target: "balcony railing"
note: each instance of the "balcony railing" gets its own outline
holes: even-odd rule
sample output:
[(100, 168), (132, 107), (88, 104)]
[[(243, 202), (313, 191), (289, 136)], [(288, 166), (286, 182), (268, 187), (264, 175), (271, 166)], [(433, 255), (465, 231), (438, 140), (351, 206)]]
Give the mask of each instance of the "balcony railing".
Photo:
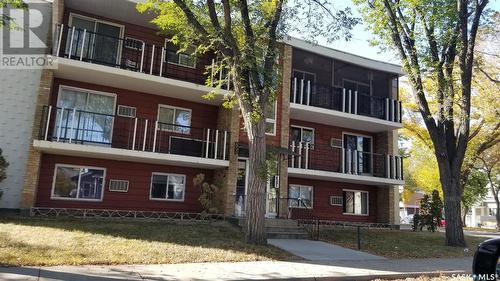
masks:
[[(163, 77), (176, 79), (190, 82), (198, 84), (205, 85), (208, 77), (205, 73), (206, 66), (215, 63), (205, 58), (197, 57), (195, 65), (199, 67), (193, 67), (171, 62), (168, 62), (168, 54), (177, 52), (163, 46), (151, 44), (138, 40), (130, 38), (120, 38), (79, 28), (63, 25), (58, 25), (55, 36), (54, 55), (60, 57), (97, 64)], [(227, 88), (229, 77), (223, 76), (222, 73), (211, 73), (210, 76), (214, 86), (220, 79), (222, 88)]]
[(292, 154), (289, 159), (289, 167), (310, 170), (316, 170), (366, 176), (402, 180), (403, 176), (402, 170), (403, 164), (403, 158), (399, 156), (389, 155), (345, 149), (345, 148), (313, 144), (301, 142), (300, 143), (292, 142), (290, 147)]
[(47, 141), (99, 146), (165, 154), (173, 154), (219, 160), (227, 160), (230, 137), (229, 132), (223, 130), (206, 128), (199, 128), (159, 122), (159, 121), (140, 118), (132, 118), (64, 108), (45, 106), (43, 110), (42, 120), (39, 133), (39, 139)]
[(348, 90), (344, 88), (331, 86), (316, 85), (312, 81), (308, 80), (293, 78), (292, 83), (291, 95), (290, 99), (291, 103), (299, 104), (329, 109), (346, 113), (366, 116), (389, 121), (400, 123), (402, 122), (402, 117), (401, 102), (390, 98), (379, 97), (355, 91)]

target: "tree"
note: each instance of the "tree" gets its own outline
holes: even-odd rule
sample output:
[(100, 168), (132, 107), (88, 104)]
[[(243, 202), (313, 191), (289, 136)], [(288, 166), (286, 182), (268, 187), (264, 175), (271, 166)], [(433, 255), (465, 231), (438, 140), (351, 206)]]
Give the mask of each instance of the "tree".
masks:
[[(399, 55), (418, 107), (421, 119), (429, 134), (437, 162), (443, 194), (446, 219), (446, 229), (445, 244), (451, 246), (465, 246), (461, 217), (461, 200), (463, 189), (461, 182), (461, 169), (470, 136), (471, 95), (476, 37), (488, 0), (380, 0), (371, 1), (355, 0), (356, 4), (360, 6), (367, 23), (379, 39), (378, 43), (395, 49)], [(432, 82), (434, 86), (432, 92), (425, 88), (424, 81)], [(431, 100), (435, 100), (437, 107), (433, 109), (428, 105)]]
[(303, 27), (311, 30), (313, 35), (324, 29), (333, 34), (346, 33), (356, 21), (345, 11), (332, 12), (328, 7), (328, 2), (321, 0), (292, 1), (278, 0), (199, 1), (189, 0), (148, 0), (147, 2), (138, 4), (138, 10), (142, 12), (151, 11), (155, 16), (153, 22), (163, 31), (171, 36), (171, 41), (185, 49), (192, 45), (196, 47), (196, 53), (213, 52), (218, 58), (216, 66), (210, 72), (217, 73), (227, 68), (231, 81), (218, 81), (217, 86), (230, 82), (234, 89), (224, 105), (229, 106), (237, 104), (241, 112), (245, 129), (249, 140), (249, 177), (247, 195), (246, 240), (251, 243), (266, 244), (266, 236), (264, 224), (267, 172), (266, 153), (265, 117), (276, 97), (277, 87), (281, 81), (278, 67), (279, 41), (291, 27), (290, 20), (296, 21), (305, 20)]
[(497, 209), (496, 214), (497, 230), (500, 231), (500, 145), (496, 145), (494, 149), (490, 150), (488, 154), (479, 157), (480, 167), (486, 174), (488, 179), (488, 183), (492, 194), (496, 203)]
[[(9, 164), (5, 159), (2, 154), (2, 150), (0, 148), (0, 182), (1, 182), (6, 179), (7, 175), (6, 172), (9, 165)], [(0, 189), (0, 198), (2, 197), (3, 193)]]
[[(28, 7), (26, 3), (24, 1), (20, 0), (0, 0), (0, 8), (4, 8), (8, 7), (16, 9), (25, 9)], [(0, 27), (7, 26), (12, 27), (16, 27), (14, 19), (8, 15), (4, 14), (0, 14)]]
[(441, 225), (442, 214), (443, 204), (440, 197), (438, 190), (433, 190), (431, 194), (425, 194), (421, 200), (421, 206), (419, 212), (418, 219), (418, 223), (420, 230), (424, 227), (427, 227), (427, 230), (431, 232), (435, 232), (436, 228)]

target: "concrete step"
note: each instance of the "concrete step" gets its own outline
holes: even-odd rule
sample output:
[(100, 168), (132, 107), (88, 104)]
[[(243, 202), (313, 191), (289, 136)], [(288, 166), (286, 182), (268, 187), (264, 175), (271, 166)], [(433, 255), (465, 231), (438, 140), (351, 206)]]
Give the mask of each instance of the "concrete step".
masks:
[(270, 239), (307, 239), (309, 238), (309, 234), (306, 232), (267, 232), (267, 238)]

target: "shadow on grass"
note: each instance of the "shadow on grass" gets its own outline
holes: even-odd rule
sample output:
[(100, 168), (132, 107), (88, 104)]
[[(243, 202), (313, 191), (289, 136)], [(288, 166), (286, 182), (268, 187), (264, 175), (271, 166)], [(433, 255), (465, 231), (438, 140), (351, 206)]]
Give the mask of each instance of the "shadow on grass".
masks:
[[(272, 246), (258, 246), (245, 243), (242, 231), (226, 222), (190, 222), (154, 221), (103, 219), (81, 219), (59, 218), (35, 218), (15, 216), (0, 217), (0, 225), (4, 225), (0, 231), (10, 234), (0, 238), (0, 244), (4, 243), (6, 245), (28, 251), (45, 252), (52, 249), (37, 249), (37, 245), (20, 244), (15, 238), (15, 233), (10, 233), (5, 224), (12, 224), (20, 226), (41, 227), (90, 234), (95, 234), (118, 238), (149, 242), (168, 243), (196, 248), (216, 249), (249, 255), (254, 255), (259, 259), (285, 260), (296, 259), (291, 255)], [(64, 235), (63, 231), (56, 235)]]

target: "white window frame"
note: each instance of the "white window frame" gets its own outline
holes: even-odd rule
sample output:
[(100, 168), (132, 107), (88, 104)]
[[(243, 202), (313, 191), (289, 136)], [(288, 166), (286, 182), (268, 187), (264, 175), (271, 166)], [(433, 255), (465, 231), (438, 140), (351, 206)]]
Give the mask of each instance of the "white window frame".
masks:
[[(68, 24), (71, 28), (73, 25), (72, 26), (73, 19), (74, 17), (78, 17), (82, 19), (91, 20), (95, 21), (94, 28), (95, 29), (90, 32), (96, 32), (96, 26), (97, 22), (103, 23), (108, 25), (112, 25), (120, 28), (120, 33), (119, 37), (120, 39), (124, 37), (125, 30), (125, 26), (124, 25), (91, 17), (72, 12), (70, 12), (69, 17)], [(116, 64), (119, 65), (121, 61), (122, 53), (122, 48), (123, 44), (122, 40), (119, 40), (119, 44), (118, 48)], [(92, 48), (91, 56), (93, 56), (93, 50)], [(92, 42), (92, 46), (93, 44), (95, 42)], [(95, 41), (95, 36), (94, 39)]]
[[(309, 185), (294, 184), (290, 184), (287, 191), (288, 197), (292, 198), (289, 195), (291, 186), (292, 187), (305, 188), (310, 188), (311, 190), (310, 208), (311, 209), (313, 209), (314, 205), (314, 187)], [(306, 208), (303, 206), (299, 205), (294, 207), (292, 208)], [(293, 199), (297, 199), (299, 198), (295, 198)], [(300, 195), (300, 190), (299, 193)]]
[[(106, 168), (100, 167), (89, 166), (81, 165), (75, 165), (59, 163), (55, 164), (53, 177), (52, 184), (51, 195), (50, 200), (58, 200), (77, 201), (98, 202), (102, 202), (104, 195), (104, 191), (106, 184)], [(72, 168), (84, 169), (88, 169), (103, 170), (103, 178), (102, 182), (100, 199), (90, 199), (80, 198), (58, 197), (54, 195), (55, 190), (57, 171), (59, 167)], [(80, 190), (80, 185), (81, 177), (79, 173), (79, 177), (77, 185), (77, 197)]]
[[(112, 113), (113, 119), (111, 126), (110, 144), (113, 144), (114, 121), (116, 115), (117, 103), (117, 94), (113, 93), (94, 90), (64, 85), (59, 85), (58, 93), (57, 97), (56, 106), (57, 108), (61, 97), (61, 94), (64, 89), (75, 91), (83, 92), (87, 93), (113, 97), (114, 102), (113, 103)], [(55, 120), (55, 125), (57, 128), (58, 124), (58, 120)], [(87, 94), (87, 98), (86, 103), (88, 103), (88, 96)], [(64, 109), (68, 109), (70, 108), (66, 108)], [(92, 145), (96, 145), (95, 143)]]
[[(167, 48), (167, 44), (169, 39), (165, 38), (164, 47), (165, 52), (165, 56), (164, 58), (166, 63), (179, 66), (188, 68), (192, 69), (196, 69), (197, 65), (197, 56), (192, 54), (184, 53), (182, 52), (178, 53), (175, 51), (176, 52), (178, 56), (178, 61), (176, 62), (170, 62), (168, 59), (168, 51), (172, 51), (174, 50), (170, 50)], [(183, 64), (180, 63), (180, 54), (193, 57), (194, 61), (194, 66), (191, 66)]]
[(296, 125), (291, 125), (291, 129), (292, 128), (300, 129), (301, 131), (301, 137), (300, 135), (301, 141), (302, 143), (306, 143), (302, 140), (303, 138), (303, 131), (304, 129), (309, 130), (311, 130), (313, 135), (312, 140), (309, 144), (314, 145), (315, 143), (315, 129), (311, 127), (300, 126)]
[[(160, 116), (160, 112), (161, 108), (166, 108), (173, 109), (174, 111), (173, 119), (171, 124), (175, 126), (176, 126), (175, 119), (175, 110), (179, 109), (185, 111), (189, 111), (190, 116), (189, 121), (188, 129), (187, 132), (179, 132), (174, 129), (173, 130), (166, 128), (160, 128), (159, 126), (158, 130), (168, 132), (174, 132), (176, 133), (190, 135), (191, 131), (192, 119), (192, 109), (175, 106), (167, 105), (163, 104), (159, 104), (158, 107), (157, 116), (156, 120), (160, 123), (163, 123), (159, 120)], [(181, 127), (184, 125), (176, 125)]]
[[(151, 176), (150, 183), (149, 200), (156, 201), (164, 201), (179, 202), (183, 202), (185, 201), (186, 187), (187, 183), (186, 180), (187, 178), (185, 174), (164, 173), (158, 172), (153, 172)], [(182, 199), (178, 199), (158, 198), (154, 198), (152, 197), (153, 179), (155, 175), (164, 176), (169, 176), (167, 177), (174, 176), (179, 176), (183, 177), (184, 181), (184, 189), (182, 195)], [(167, 180), (167, 190), (168, 188), (169, 177)], [(168, 189), (166, 193), (168, 196)]]
[(277, 101), (278, 100), (274, 101), (274, 119), (266, 117), (266, 127), (267, 129), (267, 124), (269, 123), (273, 124), (273, 132), (271, 133), (266, 132), (266, 135), (272, 136), (276, 136), (277, 126)]
[[(342, 198), (344, 192), (352, 192), (357, 193), (355, 192), (366, 193), (367, 195), (367, 213), (365, 214), (360, 214), (343, 212), (342, 214), (344, 215), (355, 216), (369, 216), (370, 212), (370, 198), (369, 191), (362, 190), (348, 189), (342, 189)], [(344, 209), (345, 201), (344, 199), (343, 202), (342, 208)]]

